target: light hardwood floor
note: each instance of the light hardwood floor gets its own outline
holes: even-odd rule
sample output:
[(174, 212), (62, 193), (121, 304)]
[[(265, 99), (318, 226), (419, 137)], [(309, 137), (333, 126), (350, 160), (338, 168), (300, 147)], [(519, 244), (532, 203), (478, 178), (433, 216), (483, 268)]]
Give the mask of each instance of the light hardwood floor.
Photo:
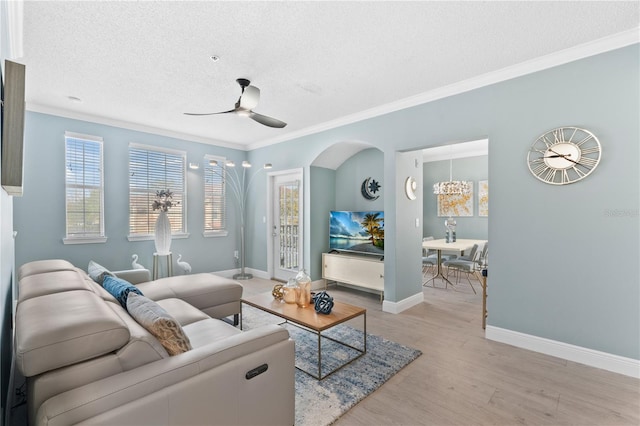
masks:
[[(425, 302), (397, 315), (384, 313), (377, 295), (329, 284), (328, 292), (339, 300), (367, 308), (367, 332), (422, 350), (423, 354), (349, 411), (336, 422), (337, 426), (358, 425), (579, 425), (640, 425), (640, 380), (484, 339), (481, 323), (481, 287), (474, 284), (479, 294), (475, 295), (465, 280), (455, 290), (424, 287)], [(275, 282), (255, 278), (242, 282), (246, 295), (270, 291)]]

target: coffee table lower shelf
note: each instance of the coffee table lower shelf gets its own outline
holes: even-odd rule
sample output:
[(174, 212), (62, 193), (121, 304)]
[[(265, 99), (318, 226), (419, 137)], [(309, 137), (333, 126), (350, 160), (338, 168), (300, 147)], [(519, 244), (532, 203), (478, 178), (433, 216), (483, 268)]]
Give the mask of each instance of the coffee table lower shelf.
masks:
[[(312, 306), (301, 308), (293, 304), (288, 304), (274, 299), (271, 294), (262, 294), (242, 299), (242, 303), (272, 314), (284, 320), (281, 324), (290, 324), (311, 333), (316, 334), (318, 346), (317, 374), (301, 367), (296, 364), (297, 369), (318, 380), (322, 380), (343, 368), (366, 354), (367, 345), (366, 332), (366, 309), (339, 302), (335, 302), (331, 313), (327, 315), (316, 313)], [(359, 348), (329, 336), (321, 334), (322, 332), (359, 316), (363, 317), (363, 347)], [(322, 338), (324, 338), (356, 351), (357, 355), (323, 375), (322, 370)], [(242, 329), (242, 319), (239, 325)]]

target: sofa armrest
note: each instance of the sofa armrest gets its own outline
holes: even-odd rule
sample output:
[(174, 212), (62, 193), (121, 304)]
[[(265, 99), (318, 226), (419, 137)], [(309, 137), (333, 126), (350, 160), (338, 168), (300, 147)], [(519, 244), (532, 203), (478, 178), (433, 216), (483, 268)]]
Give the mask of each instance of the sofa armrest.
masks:
[[(58, 425), (85, 422), (89, 424), (278, 424), (293, 424), (295, 392), (294, 373), (294, 344), (285, 329), (276, 325), (269, 325), (232, 336), (173, 357), (163, 359), (120, 374), (115, 375), (60, 394), (44, 402), (39, 409), (35, 423), (39, 425)], [(266, 371), (253, 377), (248, 373), (266, 364)]]
[(131, 270), (112, 271), (112, 273), (118, 277), (127, 281), (133, 284), (136, 284), (151, 281), (151, 272), (147, 269), (129, 269)]

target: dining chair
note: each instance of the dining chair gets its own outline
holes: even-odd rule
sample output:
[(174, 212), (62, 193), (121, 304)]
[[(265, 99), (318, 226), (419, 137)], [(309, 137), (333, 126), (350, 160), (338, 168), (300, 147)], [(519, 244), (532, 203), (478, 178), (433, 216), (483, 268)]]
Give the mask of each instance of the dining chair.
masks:
[[(428, 257), (437, 258), (437, 250), (433, 249), (429, 249), (427, 250), (423, 249), (423, 257)], [(457, 258), (457, 255), (453, 254), (446, 254), (442, 253), (441, 256), (442, 261), (449, 260), (456, 258)], [(422, 242), (429, 241), (433, 241), (435, 237), (431, 236), (428, 236), (423, 238)]]
[[(423, 256), (422, 259), (423, 287), (429, 281), (435, 277), (435, 274), (437, 262), (437, 258), (427, 256)], [(430, 272), (431, 278), (427, 279), (427, 274)]]
[[(434, 267), (437, 263), (437, 251), (435, 250), (422, 248), (422, 263), (423, 283), (424, 286), (429, 280), (426, 280), (427, 273), (430, 272), (433, 277), (435, 275), (435, 271)], [(430, 241), (434, 240), (434, 236), (427, 236), (422, 239), (422, 241)]]
[(456, 275), (456, 284), (459, 283), (461, 273), (465, 273), (465, 276), (475, 294), (477, 294), (475, 289), (469, 277), (470, 274), (474, 275), (477, 270), (479, 270), (479, 257), (482, 252), (478, 252), (479, 245), (475, 243), (468, 254), (460, 257), (443, 262), (443, 266), (447, 266), (447, 278), (450, 272), (452, 272)]

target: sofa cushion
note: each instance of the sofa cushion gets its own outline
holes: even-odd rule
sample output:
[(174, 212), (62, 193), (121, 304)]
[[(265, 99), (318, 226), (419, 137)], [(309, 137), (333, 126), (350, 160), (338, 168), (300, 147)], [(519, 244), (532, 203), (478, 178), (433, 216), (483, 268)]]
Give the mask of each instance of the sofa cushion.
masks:
[(155, 302), (143, 296), (132, 293), (128, 296), (127, 305), (127, 309), (132, 317), (147, 330), (156, 337), (170, 355), (176, 355), (192, 349), (189, 339), (185, 334), (179, 322), (173, 318), (170, 314)]
[(97, 283), (102, 285), (103, 281), (106, 276), (114, 276), (114, 274), (108, 270), (108, 269), (97, 263), (92, 260), (88, 265), (88, 275)]
[(46, 273), (35, 274), (24, 277), (19, 284), (19, 291), (18, 300), (21, 301), (48, 294), (78, 290), (83, 290), (94, 291), (86, 281), (81, 273), (75, 270), (63, 270)]
[(21, 301), (18, 305), (16, 313), (16, 363), (23, 375), (27, 377), (96, 357), (119, 349), (129, 341), (130, 336), (129, 329), (105, 302), (93, 292), (80, 290), (45, 295)]
[(104, 289), (108, 291), (113, 297), (117, 299), (120, 304), (127, 310), (127, 302), (128, 296), (132, 293), (138, 294), (142, 296), (143, 294), (139, 289), (130, 283), (122, 279), (112, 276), (106, 275), (102, 284)]
[(165, 310), (180, 323), (182, 327), (189, 324), (206, 319), (210, 319), (210, 317), (191, 305), (180, 299), (174, 298), (170, 298), (168, 299), (163, 299), (155, 302)]
[(34, 261), (23, 264), (18, 270), (17, 277), (18, 281), (27, 276), (49, 272), (66, 270), (70, 271), (75, 269), (75, 266), (66, 260), (58, 259), (46, 260)]
[(241, 330), (221, 320), (209, 318), (209, 319), (196, 322), (184, 326), (184, 331), (189, 338), (193, 348), (198, 348), (210, 344), (214, 342), (221, 341), (231, 336), (244, 333)]
[[(240, 300), (242, 296), (243, 288), (239, 282), (231, 279), (209, 273), (199, 273), (197, 274), (183, 275), (168, 277), (145, 283), (137, 284), (146, 297), (156, 301), (169, 298), (179, 298), (209, 315), (216, 318), (232, 315), (240, 311)], [(232, 305), (231, 309), (217, 311), (215, 307), (227, 305)]]

